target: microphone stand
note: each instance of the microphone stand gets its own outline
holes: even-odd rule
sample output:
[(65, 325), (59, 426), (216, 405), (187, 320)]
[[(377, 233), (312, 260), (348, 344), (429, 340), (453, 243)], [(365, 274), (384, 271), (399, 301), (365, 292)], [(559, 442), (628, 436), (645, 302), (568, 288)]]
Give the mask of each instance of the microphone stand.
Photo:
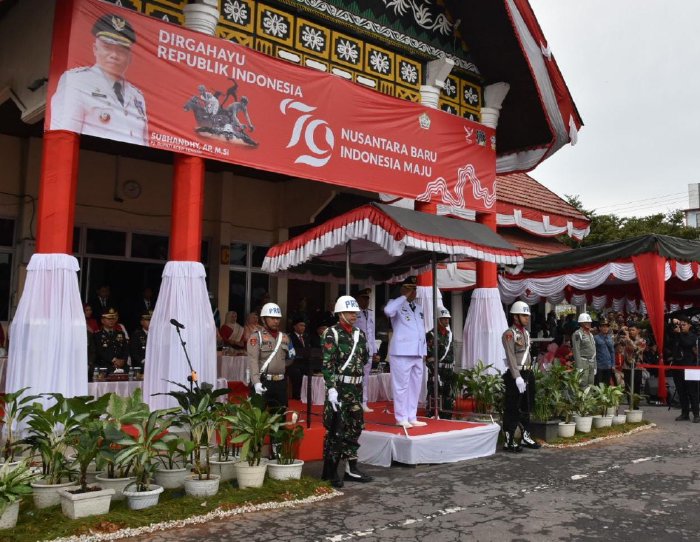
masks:
[(194, 370), (186, 348), (186, 342), (182, 338), (179, 326), (173, 326), (175, 327), (183, 350), (190, 370), (190, 375), (186, 378), (189, 383), (190, 392), (192, 393), (193, 389), (193, 385), (199, 389), (199, 387), (195, 377), (196, 373)]

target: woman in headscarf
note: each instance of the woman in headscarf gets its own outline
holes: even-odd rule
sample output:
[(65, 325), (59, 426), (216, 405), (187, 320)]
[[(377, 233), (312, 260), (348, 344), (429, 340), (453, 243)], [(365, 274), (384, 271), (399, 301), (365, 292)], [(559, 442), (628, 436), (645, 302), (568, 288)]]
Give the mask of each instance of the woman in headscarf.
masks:
[(228, 346), (239, 352), (245, 350), (244, 333), (244, 327), (237, 323), (237, 311), (229, 311), (226, 316), (224, 323), (219, 330), (225, 346)]

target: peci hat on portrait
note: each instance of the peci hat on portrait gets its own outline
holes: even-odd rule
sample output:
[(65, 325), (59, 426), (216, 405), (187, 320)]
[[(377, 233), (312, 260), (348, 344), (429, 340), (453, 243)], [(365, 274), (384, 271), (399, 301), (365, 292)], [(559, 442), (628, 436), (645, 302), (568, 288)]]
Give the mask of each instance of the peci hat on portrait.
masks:
[(109, 308), (107, 311), (102, 314), (102, 318), (109, 319), (117, 319), (119, 315), (115, 308)]
[(415, 276), (409, 276), (405, 278), (401, 284), (402, 287), (413, 287), (413, 288), (417, 287), (417, 277)]
[(131, 48), (136, 41), (136, 36), (133, 28), (129, 22), (121, 16), (114, 14), (106, 14), (99, 18), (93, 26), (92, 33), (95, 37), (99, 38), (106, 42)]

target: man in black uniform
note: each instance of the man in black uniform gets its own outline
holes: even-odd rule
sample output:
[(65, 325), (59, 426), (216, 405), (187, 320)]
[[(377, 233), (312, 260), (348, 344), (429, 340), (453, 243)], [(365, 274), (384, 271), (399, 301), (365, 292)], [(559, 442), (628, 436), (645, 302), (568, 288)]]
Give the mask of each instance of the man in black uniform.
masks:
[(103, 326), (101, 330), (94, 334), (94, 338), (96, 354), (96, 366), (106, 368), (110, 374), (116, 372), (123, 373), (129, 355), (128, 348), (128, 342), (124, 333), (120, 330), (115, 329), (118, 319), (118, 313), (114, 308), (110, 308), (102, 316), (101, 321)]
[[(685, 370), (674, 370), (673, 378), (678, 394), (681, 407), (681, 414), (676, 419), (676, 421), (690, 420), (689, 413), (692, 408), (693, 414), (693, 423), (700, 423), (699, 388), (700, 384), (696, 381), (685, 381)], [(698, 365), (697, 353), (698, 341), (698, 337), (691, 331), (691, 323), (687, 317), (680, 317), (680, 333), (675, 335), (676, 339), (675, 344), (674, 363), (678, 365)]]
[(310, 350), (310, 340), (306, 332), (306, 323), (304, 319), (300, 317), (295, 317), (292, 322), (293, 326), (293, 332), (288, 335), (294, 348), (295, 355), (293, 360), (286, 370), (287, 377), (291, 382), (292, 399), (301, 400), (301, 390), (303, 375), (307, 373)]
[(152, 315), (151, 310), (141, 315), (140, 321), (141, 327), (133, 332), (130, 338), (129, 351), (130, 349), (131, 363), (131, 367), (139, 367), (143, 368), (145, 364), (146, 346), (149, 328)]

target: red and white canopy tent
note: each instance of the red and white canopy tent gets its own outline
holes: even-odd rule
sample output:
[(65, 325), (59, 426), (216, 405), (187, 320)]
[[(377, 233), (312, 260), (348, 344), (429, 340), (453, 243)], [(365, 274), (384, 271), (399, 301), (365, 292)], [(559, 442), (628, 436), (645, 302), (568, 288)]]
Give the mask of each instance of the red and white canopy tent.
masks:
[(308, 273), (317, 277), (331, 279), (346, 276), (346, 244), (352, 242), (349, 274), (360, 283), (380, 283), (400, 280), (406, 276), (428, 270), (434, 253), (437, 261), (479, 260), (504, 265), (522, 265), (524, 260), (519, 250), (482, 224), (376, 203), (370, 203), (339, 216), (309, 230), (298, 236), (270, 248), (263, 262), (262, 270), (274, 273), (285, 271), (298, 275)]
[[(504, 303), (511, 303), (518, 298), (531, 304), (546, 300), (555, 304), (566, 300), (579, 305), (589, 302), (596, 310), (611, 305), (621, 308), (620, 303), (635, 299), (643, 302), (658, 346), (659, 354), (663, 354), (664, 336), (664, 314), (666, 307), (687, 305), (700, 296), (700, 241), (683, 239), (653, 234), (616, 242), (607, 243), (527, 260), (525, 265), (516, 275), (499, 277), (499, 289)], [(665, 399), (664, 372), (663, 365), (659, 365), (659, 395)]]
[[(341, 215), (309, 230), (298, 236), (270, 248), (263, 262), (262, 269), (271, 273), (289, 272), (295, 275), (308, 274), (327, 280), (334, 280), (345, 275), (348, 293), (352, 278), (363, 283), (391, 282), (432, 268), (433, 284), (431, 294), (422, 307), (426, 322), (432, 322), (431, 329), (437, 325), (438, 293), (436, 279), (437, 261), (479, 260), (506, 265), (522, 265), (524, 260), (520, 251), (490, 229), (482, 224), (376, 203), (371, 203)], [(434, 397), (439, 397), (436, 380)]]

